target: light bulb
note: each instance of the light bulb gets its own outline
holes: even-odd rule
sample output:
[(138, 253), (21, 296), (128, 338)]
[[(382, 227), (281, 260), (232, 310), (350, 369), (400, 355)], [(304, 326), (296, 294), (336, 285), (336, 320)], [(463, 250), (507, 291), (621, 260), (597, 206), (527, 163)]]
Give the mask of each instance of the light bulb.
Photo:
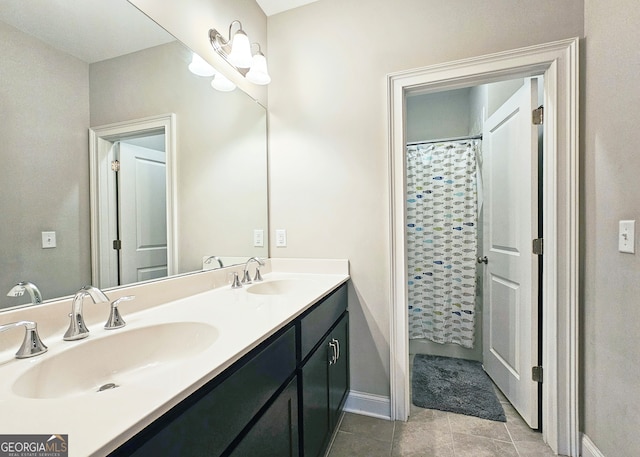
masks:
[(191, 72), (199, 76), (207, 77), (214, 76), (215, 72), (214, 68), (209, 64), (201, 57), (195, 53), (193, 53), (191, 62), (188, 67)]
[(250, 69), (246, 75), (246, 79), (254, 84), (263, 85), (269, 84), (271, 81), (270, 75), (268, 74), (266, 58), (260, 51), (253, 56), (253, 61)]
[(228, 61), (237, 68), (249, 68), (252, 63), (252, 58), (249, 39), (242, 29), (235, 33), (232, 41), (231, 50), (228, 56)]

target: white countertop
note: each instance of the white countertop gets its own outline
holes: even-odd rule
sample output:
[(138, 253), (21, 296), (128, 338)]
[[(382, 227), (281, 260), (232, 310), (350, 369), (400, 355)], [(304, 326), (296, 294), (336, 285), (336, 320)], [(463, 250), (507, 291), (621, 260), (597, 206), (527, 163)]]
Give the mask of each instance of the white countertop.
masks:
[[(63, 331), (42, 339), (49, 348), (48, 353), (29, 359), (8, 358), (6, 350), (0, 354), (0, 434), (69, 434), (69, 456), (76, 457), (107, 455), (200, 387), (213, 378), (311, 306), (329, 292), (349, 279), (347, 260), (337, 270), (325, 265), (314, 270), (312, 263), (303, 263), (303, 268), (292, 268), (286, 273), (287, 265), (274, 261), (271, 265), (275, 271), (264, 275), (265, 282), (287, 279), (304, 280), (305, 286), (290, 294), (274, 295), (260, 295), (247, 292), (247, 288), (233, 289), (226, 285), (180, 299), (131, 313), (127, 311), (126, 303), (119, 308), (128, 325), (121, 329), (106, 331), (99, 325), (88, 324), (91, 331), (90, 336), (83, 340), (68, 343), (62, 340)], [(35, 365), (87, 342), (158, 324), (176, 322), (200, 322), (215, 327), (215, 339), (211, 345), (194, 353), (187, 353), (178, 360), (144, 367), (119, 379), (119, 373), (113, 373), (113, 381), (120, 387), (102, 392), (82, 390), (55, 398), (29, 398), (16, 394), (15, 384), (17, 379)], [(136, 351), (135, 347), (123, 348), (114, 347), (106, 354), (95, 354), (95, 358), (118, 357), (120, 351)], [(87, 362), (78, 359), (79, 367)], [(26, 310), (24, 318), (29, 318)]]

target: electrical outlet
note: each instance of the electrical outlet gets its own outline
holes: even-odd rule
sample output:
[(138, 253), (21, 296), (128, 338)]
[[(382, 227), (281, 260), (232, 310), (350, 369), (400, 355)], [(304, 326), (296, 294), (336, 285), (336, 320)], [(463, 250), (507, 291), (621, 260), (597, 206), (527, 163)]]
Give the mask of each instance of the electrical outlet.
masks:
[(286, 247), (287, 245), (286, 229), (277, 229), (276, 232), (276, 247)]

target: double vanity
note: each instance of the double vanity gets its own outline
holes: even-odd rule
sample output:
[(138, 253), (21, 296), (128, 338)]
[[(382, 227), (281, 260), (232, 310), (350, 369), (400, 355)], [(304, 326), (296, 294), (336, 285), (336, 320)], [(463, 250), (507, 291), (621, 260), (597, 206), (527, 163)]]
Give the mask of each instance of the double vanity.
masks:
[(0, 334), (0, 409), (0, 430), (5, 434), (68, 434), (69, 456), (146, 456), (150, 455), (211, 456), (295, 456), (316, 457), (324, 452), (337, 424), (349, 387), (347, 290), (348, 264), (346, 260), (270, 259), (262, 270), (263, 280), (232, 289), (233, 272), (242, 272), (242, 266), (219, 269), (105, 292), (111, 301), (134, 295), (134, 300), (120, 302), (119, 310), (127, 325), (117, 329), (103, 329), (109, 310), (108, 304), (85, 302), (83, 314), (91, 335), (79, 341), (63, 341), (72, 300), (60, 300), (32, 308), (26, 307), (3, 313), (3, 323), (20, 320), (35, 320), (48, 352), (23, 360), (13, 357), (23, 335), (21, 329)]

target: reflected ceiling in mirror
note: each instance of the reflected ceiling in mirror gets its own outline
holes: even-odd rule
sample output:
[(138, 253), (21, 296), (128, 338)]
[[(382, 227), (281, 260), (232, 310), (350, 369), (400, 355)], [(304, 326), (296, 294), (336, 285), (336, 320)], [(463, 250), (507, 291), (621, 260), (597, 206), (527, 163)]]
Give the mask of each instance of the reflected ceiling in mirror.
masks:
[[(175, 119), (173, 171), (168, 176), (174, 208), (175, 256), (173, 274), (202, 270), (204, 257), (215, 255), (222, 258), (226, 266), (252, 256), (267, 257), (267, 248), (253, 246), (253, 230), (267, 231), (266, 110), (240, 90), (224, 93), (211, 89), (211, 78), (197, 77), (187, 70), (193, 53), (125, 0), (29, 0), (0, 0), (0, 70), (3, 122), (0, 126), (0, 158), (4, 165), (0, 171), (2, 229), (0, 233), (0, 309), (29, 303), (29, 293), (17, 298), (5, 297), (16, 282), (29, 281), (38, 285), (44, 300), (70, 295), (92, 279), (89, 154), (89, 130), (168, 114)], [(44, 248), (43, 232), (55, 232), (55, 247)], [(106, 160), (97, 167), (111, 167)], [(106, 288), (114, 283), (95, 284)], [(117, 138), (106, 138), (115, 145)]]

